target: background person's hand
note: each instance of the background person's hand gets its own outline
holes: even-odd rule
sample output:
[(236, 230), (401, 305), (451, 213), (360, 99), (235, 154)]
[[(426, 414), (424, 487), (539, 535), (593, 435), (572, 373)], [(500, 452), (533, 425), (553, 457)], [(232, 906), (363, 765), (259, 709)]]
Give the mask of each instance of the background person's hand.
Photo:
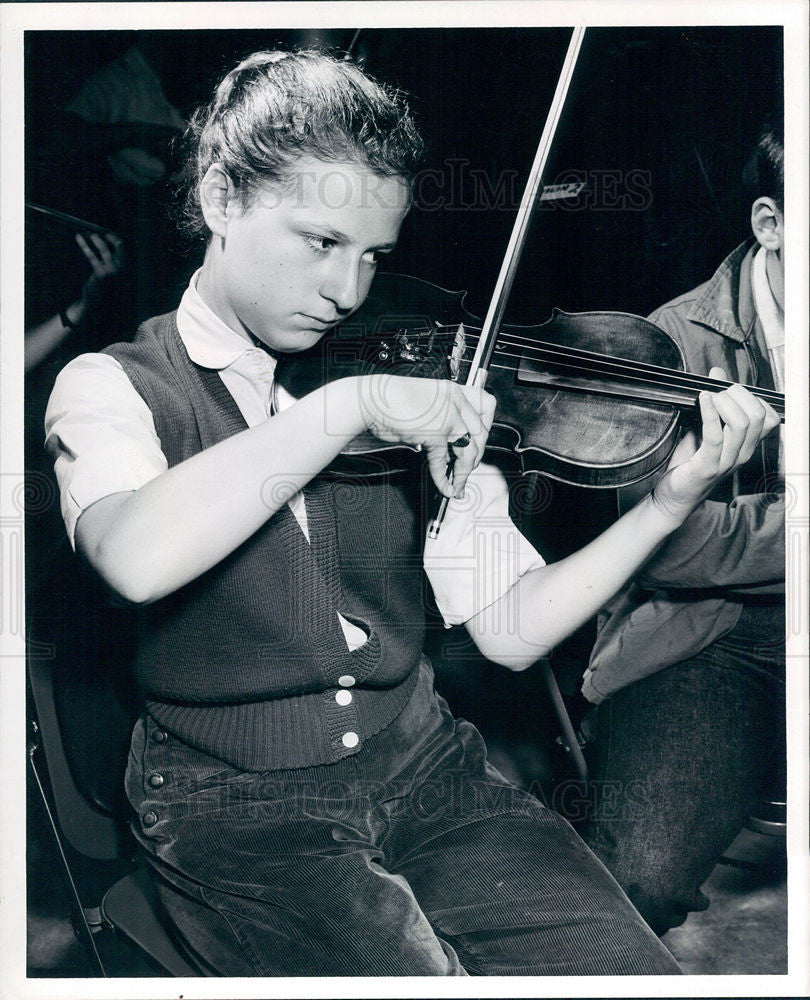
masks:
[(77, 232), (74, 238), (91, 267), (91, 274), (85, 282), (82, 291), (82, 301), (86, 310), (93, 308), (100, 297), (102, 283), (119, 273), (125, 265), (124, 246), (122, 239), (113, 233), (108, 232), (102, 235), (97, 233), (82, 234)]

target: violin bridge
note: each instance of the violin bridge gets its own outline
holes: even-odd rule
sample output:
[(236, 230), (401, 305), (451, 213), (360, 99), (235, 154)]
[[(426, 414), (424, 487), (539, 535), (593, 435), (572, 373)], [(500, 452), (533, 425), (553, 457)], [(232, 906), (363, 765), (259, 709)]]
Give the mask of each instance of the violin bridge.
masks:
[(451, 376), (454, 380), (458, 379), (467, 345), (466, 340), (466, 331), (462, 322), (456, 331), (453, 344), (449, 358), (450, 370)]

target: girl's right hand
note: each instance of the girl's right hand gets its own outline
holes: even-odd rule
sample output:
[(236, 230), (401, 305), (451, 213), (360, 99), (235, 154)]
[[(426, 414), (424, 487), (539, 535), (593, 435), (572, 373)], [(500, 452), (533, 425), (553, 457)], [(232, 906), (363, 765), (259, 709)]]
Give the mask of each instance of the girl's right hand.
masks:
[[(448, 497), (462, 495), (467, 478), (481, 460), (495, 411), (495, 398), (481, 388), (464, 386), (451, 381), (377, 374), (361, 378), (361, 404), (365, 421), (370, 432), (382, 440), (418, 445), (424, 448), (432, 478), (441, 494)], [(451, 446), (454, 460), (452, 483), (446, 476)]]
[[(656, 507), (679, 524), (711, 493), (716, 484), (750, 459), (760, 441), (781, 422), (770, 405), (752, 394), (741, 385), (734, 385), (719, 393), (701, 392), (699, 399), (702, 421), (702, 435), (699, 447), (693, 434), (685, 436), (674, 452), (666, 473), (653, 490), (652, 499)], [(727, 381), (727, 377), (721, 368), (713, 368), (709, 374), (711, 378)]]

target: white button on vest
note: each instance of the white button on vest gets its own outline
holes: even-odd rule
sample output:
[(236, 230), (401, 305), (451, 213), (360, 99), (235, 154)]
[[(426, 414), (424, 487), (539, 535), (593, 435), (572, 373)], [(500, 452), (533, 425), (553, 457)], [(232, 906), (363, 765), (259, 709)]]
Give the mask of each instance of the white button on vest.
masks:
[(353, 732), (347, 732), (342, 737), (342, 743), (348, 748), (354, 748), (359, 742), (359, 737), (357, 733)]
[(356, 681), (355, 677), (351, 675), (343, 675), (338, 678), (338, 684), (342, 687), (350, 687), (354, 685)]
[(342, 706), (347, 706), (352, 702), (353, 698), (352, 694), (347, 690), (343, 690), (336, 692), (335, 699), (338, 704)]

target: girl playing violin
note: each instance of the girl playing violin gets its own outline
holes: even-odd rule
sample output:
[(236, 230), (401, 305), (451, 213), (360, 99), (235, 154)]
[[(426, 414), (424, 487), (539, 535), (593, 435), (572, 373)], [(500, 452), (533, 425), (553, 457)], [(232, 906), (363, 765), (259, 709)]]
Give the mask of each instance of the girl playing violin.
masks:
[[(507, 782), (487, 761), (481, 735), (437, 697), (424, 655), (423, 553), (439, 608), (448, 623), (462, 621), (485, 656), (512, 669), (526, 668), (595, 612), (779, 420), (741, 387), (701, 396), (702, 442), (682, 449), (654, 491), (589, 547), (548, 567), (508, 519), (506, 483), (481, 461), (495, 406), (487, 392), (446, 381), (378, 374), (340, 378), (296, 401), (273, 385), (277, 357), (310, 347), (363, 303), (380, 256), (395, 247), (422, 147), (404, 101), (347, 62), (316, 53), (257, 52), (230, 71), (190, 126), (188, 223), (205, 238), (205, 257), (175, 312), (143, 323), (134, 340), (75, 360), (58, 377), (46, 420), (68, 534), (91, 565), (141, 615), (135, 671), (147, 699), (133, 736), (126, 785), (135, 814), (133, 827), (178, 934), (202, 973), (225, 975), (675, 974), (677, 965), (565, 821)], [(425, 546), (412, 474), (345, 484), (323, 472), (348, 443), (367, 429), (382, 439), (421, 445), (437, 490), (454, 499), (442, 533)], [(471, 573), (455, 548), (471, 538), (490, 557)], [(448, 448), (456, 459), (452, 481), (446, 476)]]

